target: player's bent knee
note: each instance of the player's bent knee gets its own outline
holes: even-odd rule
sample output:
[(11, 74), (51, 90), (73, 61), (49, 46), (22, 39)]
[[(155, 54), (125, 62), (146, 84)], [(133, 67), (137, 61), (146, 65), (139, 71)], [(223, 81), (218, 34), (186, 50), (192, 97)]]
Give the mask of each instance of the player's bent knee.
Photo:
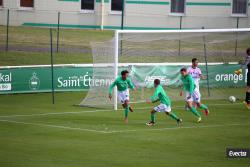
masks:
[(192, 103), (188, 102), (187, 103), (187, 107), (190, 108), (192, 107)]
[(189, 101), (188, 104), (191, 108), (195, 102), (193, 101)]
[(157, 110), (156, 112), (153, 108), (153, 110), (151, 110), (152, 115), (153, 114), (157, 112)]
[(126, 105), (130, 104), (129, 103), (129, 101), (127, 100), (123, 103)]
[(123, 108), (127, 108), (126, 107), (125, 103), (122, 104)]

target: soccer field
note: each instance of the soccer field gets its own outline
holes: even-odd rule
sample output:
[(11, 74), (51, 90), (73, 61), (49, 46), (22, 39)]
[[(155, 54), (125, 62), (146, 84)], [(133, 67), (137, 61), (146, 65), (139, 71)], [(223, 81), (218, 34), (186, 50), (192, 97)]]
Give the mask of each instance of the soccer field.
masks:
[(230, 159), (226, 158), (226, 148), (250, 148), (250, 112), (240, 103), (231, 104), (226, 101), (204, 101), (209, 105), (211, 113), (208, 117), (203, 116), (203, 122), (199, 124), (196, 123), (196, 118), (189, 112), (184, 110), (184, 102), (173, 102), (173, 110), (184, 119), (182, 127), (177, 127), (175, 122), (161, 113), (157, 113), (157, 124), (153, 127), (148, 127), (144, 124), (150, 119), (149, 109), (154, 105), (146, 104), (134, 104), (135, 112), (129, 114), (129, 124), (125, 125), (122, 120), (124, 115), (122, 110), (117, 111), (78, 107), (73, 105), (79, 103), (84, 93), (69, 93), (56, 93), (56, 105), (51, 105), (51, 94), (45, 94), (0, 95), (0, 164), (4, 167), (51, 167), (114, 166), (141, 166), (145, 167), (150, 166), (173, 166), (177, 167), (182, 166), (201, 166), (205, 167), (210, 166), (249, 166), (250, 159)]

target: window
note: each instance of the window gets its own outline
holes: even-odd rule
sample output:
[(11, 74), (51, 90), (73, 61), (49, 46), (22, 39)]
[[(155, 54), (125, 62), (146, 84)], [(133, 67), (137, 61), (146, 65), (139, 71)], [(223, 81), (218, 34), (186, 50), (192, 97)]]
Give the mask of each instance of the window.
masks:
[(95, 0), (81, 0), (81, 10), (94, 10), (94, 4)]
[(122, 11), (123, 1), (124, 0), (111, 0), (111, 11)]
[(3, 6), (3, 0), (0, 0), (0, 6)]
[(232, 14), (235, 15), (247, 15), (247, 10), (248, 0), (233, 0), (232, 5)]
[(20, 0), (20, 7), (29, 8), (33, 8), (34, 6), (34, 0)]
[(185, 12), (185, 0), (171, 0), (171, 13), (176, 14), (184, 14)]

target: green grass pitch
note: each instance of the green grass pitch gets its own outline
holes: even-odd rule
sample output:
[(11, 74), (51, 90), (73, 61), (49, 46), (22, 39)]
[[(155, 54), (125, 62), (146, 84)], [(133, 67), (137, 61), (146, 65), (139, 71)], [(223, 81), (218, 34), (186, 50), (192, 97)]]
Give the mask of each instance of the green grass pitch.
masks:
[(122, 119), (124, 113), (120, 110), (116, 112), (109, 110), (104, 111), (93, 109), (74, 106), (72, 104), (77, 104), (84, 95), (84, 93), (56, 93), (56, 105), (51, 105), (51, 94), (45, 94), (0, 95), (0, 164), (4, 167), (76, 167), (88, 166), (95, 167), (106, 166), (123, 167), (144, 166), (142, 167), (153, 166), (161, 167), (172, 166), (176, 167), (183, 166), (188, 167), (201, 166), (205, 167), (240, 166), (242, 167), (250, 165), (250, 159), (227, 159), (225, 152), (227, 147), (240, 148), (250, 148), (250, 112), (240, 103), (231, 104), (226, 101), (205, 101), (209, 106), (212, 114), (208, 117), (203, 116), (203, 123), (197, 124), (194, 116), (190, 112), (183, 110), (184, 102), (173, 102), (173, 109), (184, 121), (181, 128), (176, 127), (175, 122), (161, 113), (157, 113), (157, 125), (154, 127), (148, 127), (144, 124), (149, 120), (149, 110), (154, 105), (144, 104), (133, 104), (135, 112), (129, 114), (129, 125), (124, 125)]

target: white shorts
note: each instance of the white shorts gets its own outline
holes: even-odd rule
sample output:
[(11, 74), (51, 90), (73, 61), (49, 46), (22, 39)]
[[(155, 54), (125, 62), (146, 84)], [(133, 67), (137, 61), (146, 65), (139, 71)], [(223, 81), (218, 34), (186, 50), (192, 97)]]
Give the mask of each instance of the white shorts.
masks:
[(167, 106), (166, 104), (161, 104), (163, 103), (159, 104), (158, 106), (154, 107), (154, 110), (158, 112), (169, 112), (167, 113), (171, 112), (171, 106)]
[(126, 100), (129, 101), (129, 89), (128, 89), (124, 91), (118, 91), (118, 97), (120, 101), (122, 104), (125, 103)]
[(195, 89), (193, 93), (191, 94), (187, 91), (186, 90), (186, 95), (185, 100), (188, 102), (195, 102), (199, 103), (201, 100), (201, 95), (198, 89)]
[(199, 83), (194, 85), (196, 85), (197, 92), (198, 91), (200, 91), (199, 87)]

